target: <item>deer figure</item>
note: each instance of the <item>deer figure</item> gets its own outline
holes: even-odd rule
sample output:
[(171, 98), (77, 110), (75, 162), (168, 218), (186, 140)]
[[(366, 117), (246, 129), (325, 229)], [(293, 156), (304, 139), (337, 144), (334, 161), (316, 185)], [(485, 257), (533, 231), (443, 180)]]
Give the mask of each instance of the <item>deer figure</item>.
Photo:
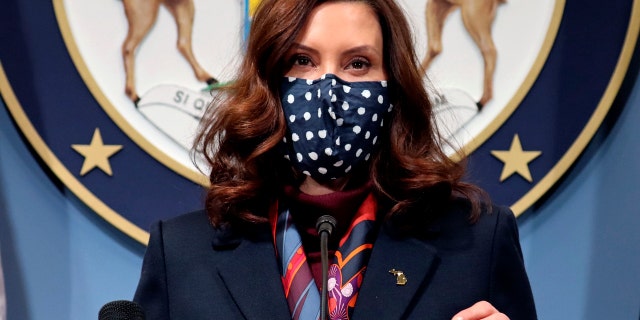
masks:
[(126, 77), (125, 88), (125, 94), (135, 103), (139, 102), (139, 97), (136, 91), (135, 84), (135, 52), (141, 42), (148, 33), (154, 24), (157, 18), (160, 6), (163, 5), (168, 9), (176, 22), (178, 34), (177, 41), (177, 47), (179, 51), (189, 63), (197, 79), (210, 85), (218, 82), (198, 63), (194, 55), (192, 47), (192, 33), (195, 10), (193, 0), (122, 0), (128, 24), (128, 30), (126, 38), (122, 45), (122, 52)]
[(461, 11), (461, 16), (464, 26), (479, 49), (482, 55), (484, 64), (483, 91), (481, 98), (477, 103), (478, 109), (482, 109), (485, 104), (492, 99), (493, 91), (493, 80), (497, 57), (497, 53), (491, 32), (493, 22), (495, 18), (497, 8), (500, 3), (505, 3), (507, 0), (428, 0), (425, 12), (428, 41), (427, 53), (421, 64), (422, 70), (425, 74), (433, 59), (442, 52), (442, 34), (444, 22), (448, 15), (454, 10), (459, 7)]

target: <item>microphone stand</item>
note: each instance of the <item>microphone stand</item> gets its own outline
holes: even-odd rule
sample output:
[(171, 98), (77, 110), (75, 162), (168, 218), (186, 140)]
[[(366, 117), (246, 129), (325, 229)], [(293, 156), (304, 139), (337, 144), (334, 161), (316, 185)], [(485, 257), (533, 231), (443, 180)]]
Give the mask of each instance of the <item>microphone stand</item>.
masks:
[(327, 304), (328, 290), (327, 286), (328, 280), (328, 239), (336, 225), (336, 219), (329, 215), (324, 215), (317, 219), (316, 228), (320, 237), (322, 272), (321, 306), (320, 313), (320, 320), (326, 320), (328, 308)]

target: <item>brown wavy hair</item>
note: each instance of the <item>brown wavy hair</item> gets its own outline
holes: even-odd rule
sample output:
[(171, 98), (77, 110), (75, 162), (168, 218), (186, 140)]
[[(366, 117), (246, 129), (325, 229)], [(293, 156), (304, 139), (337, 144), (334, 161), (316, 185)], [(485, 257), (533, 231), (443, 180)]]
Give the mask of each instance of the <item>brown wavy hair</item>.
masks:
[[(360, 178), (372, 181), (375, 195), (383, 206), (386, 218), (402, 217), (409, 212), (419, 212), (424, 220), (437, 213), (436, 208), (450, 203), (454, 196), (468, 199), (471, 206), (470, 220), (477, 220), (481, 207), (482, 190), (463, 181), (464, 163), (452, 161), (442, 150), (442, 140), (436, 128), (431, 104), (423, 83), (423, 76), (419, 70), (410, 28), (402, 10), (393, 0), (263, 0), (258, 7), (251, 26), (246, 52), (234, 82), (223, 88), (217, 98), (213, 101), (201, 123), (194, 150), (202, 154), (210, 168), (210, 184), (205, 204), (211, 223), (216, 226), (228, 223), (259, 223), (267, 221), (268, 208), (277, 198), (284, 184), (297, 185), (302, 179), (283, 158), (280, 143), (286, 133), (286, 124), (280, 102), (279, 93), (282, 78), (289, 68), (285, 56), (314, 8), (322, 3), (332, 1), (354, 1), (366, 3), (377, 13), (383, 34), (384, 65), (387, 72), (391, 101), (395, 107), (387, 120), (390, 124), (380, 137), (380, 150), (373, 155), (369, 167), (359, 172)], [(404, 217), (398, 221), (416, 221)], [(408, 210), (415, 207), (425, 208), (425, 210)]]

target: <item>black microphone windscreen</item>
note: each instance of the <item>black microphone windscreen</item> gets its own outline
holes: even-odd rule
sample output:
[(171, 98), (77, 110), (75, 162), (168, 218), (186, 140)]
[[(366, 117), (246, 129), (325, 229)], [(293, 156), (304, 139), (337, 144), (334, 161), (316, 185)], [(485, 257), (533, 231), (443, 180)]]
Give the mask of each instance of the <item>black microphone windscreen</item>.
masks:
[(100, 309), (99, 314), (99, 320), (145, 320), (144, 312), (142, 307), (138, 304), (132, 301), (124, 300), (115, 300), (117, 301), (112, 301), (106, 304)]
[(323, 215), (317, 219), (316, 226), (316, 230), (317, 230), (319, 234), (323, 231), (327, 231), (330, 236), (332, 232), (335, 227), (337, 222), (335, 218), (329, 215)]

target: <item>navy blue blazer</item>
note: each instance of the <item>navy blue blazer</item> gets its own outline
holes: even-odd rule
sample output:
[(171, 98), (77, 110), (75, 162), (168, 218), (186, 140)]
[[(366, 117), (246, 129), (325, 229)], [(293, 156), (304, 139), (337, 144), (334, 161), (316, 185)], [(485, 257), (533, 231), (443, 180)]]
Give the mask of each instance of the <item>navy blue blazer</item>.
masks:
[[(482, 300), (486, 300), (513, 320), (537, 318), (531, 290), (524, 267), (515, 218), (508, 208), (495, 207), (492, 213), (484, 213), (476, 224), (468, 224), (468, 206), (459, 203), (454, 205), (436, 222), (430, 225), (423, 236), (396, 236), (386, 227), (382, 227), (375, 242), (353, 315), (353, 319), (450, 319), (458, 312)], [(227, 229), (216, 229), (211, 226), (203, 210), (154, 224), (151, 228), (149, 244), (144, 258), (140, 281), (134, 299), (144, 308), (147, 319), (291, 319), (284, 293), (269, 226), (259, 227), (243, 235)], [(395, 276), (389, 273), (390, 268), (403, 271), (407, 279), (406, 286), (397, 285)]]

